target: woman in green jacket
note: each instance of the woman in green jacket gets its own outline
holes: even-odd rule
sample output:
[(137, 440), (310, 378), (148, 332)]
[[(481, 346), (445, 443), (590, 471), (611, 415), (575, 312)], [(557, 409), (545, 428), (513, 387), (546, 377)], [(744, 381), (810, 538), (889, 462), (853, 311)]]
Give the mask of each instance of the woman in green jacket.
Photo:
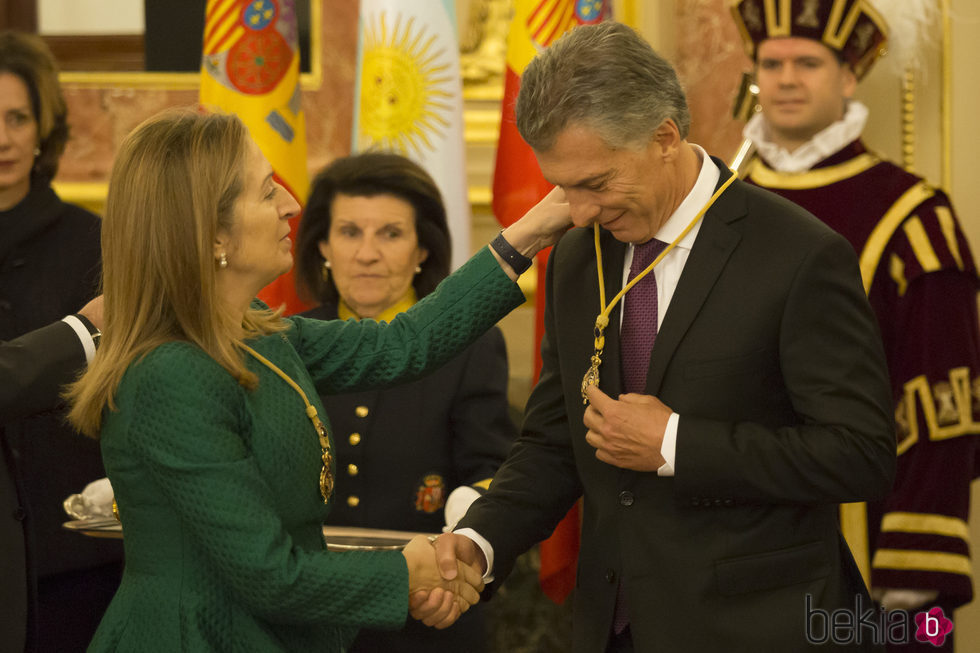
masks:
[(384, 386), (416, 378), (454, 356), (524, 299), (515, 282), (525, 257), (556, 240), (569, 223), (567, 205), (557, 190), (422, 301), (389, 324), (285, 318), (253, 299), (260, 289), (292, 266), (288, 221), (300, 208), (273, 177), (271, 168), (236, 116), (169, 111), (142, 124), (124, 141), (113, 167), (103, 227), (105, 326), (101, 347), (86, 374), (71, 388), (72, 420), (83, 433), (99, 438), (124, 530), (126, 563), (123, 580), (89, 650), (173, 651), (177, 650), (344, 651), (359, 627), (400, 628), (409, 612), (410, 594), (421, 591), (410, 612), (430, 625), (446, 625), (478, 599), (480, 573), (461, 565), (461, 582), (449, 587), (441, 581), (430, 542), (420, 536), (399, 551), (327, 552), (320, 530), (330, 507), (334, 474), (329, 427), (317, 394)]

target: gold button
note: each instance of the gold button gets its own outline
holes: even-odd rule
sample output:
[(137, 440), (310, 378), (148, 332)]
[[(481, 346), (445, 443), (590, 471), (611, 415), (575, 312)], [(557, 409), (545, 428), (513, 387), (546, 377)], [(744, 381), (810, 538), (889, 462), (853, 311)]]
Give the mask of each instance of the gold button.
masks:
[(361, 418), (367, 417), (369, 413), (369, 410), (367, 406), (356, 406), (355, 411), (356, 415)]
[(353, 507), (357, 507), (360, 501), (359, 497), (355, 495), (350, 495), (347, 499), (348, 506)]
[(349, 442), (353, 447), (359, 444), (361, 440), (361, 435), (357, 432), (350, 434), (349, 438)]
[(349, 475), (351, 476), (355, 476), (358, 474), (359, 470), (356, 464), (349, 464), (347, 470)]

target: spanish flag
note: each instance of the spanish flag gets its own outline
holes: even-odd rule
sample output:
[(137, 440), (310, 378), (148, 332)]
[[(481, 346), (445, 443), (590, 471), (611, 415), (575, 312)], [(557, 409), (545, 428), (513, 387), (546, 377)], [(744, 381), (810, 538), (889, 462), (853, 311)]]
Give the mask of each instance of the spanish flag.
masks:
[[(508, 35), (502, 115), (493, 182), (492, 207), (497, 220), (505, 227), (516, 221), (550, 191), (551, 187), (543, 178), (532, 150), (522, 139), (516, 127), (514, 108), (520, 85), (520, 76), (535, 55), (569, 30), (579, 25), (596, 23), (610, 17), (611, 0), (515, 0), (513, 16)], [(550, 538), (540, 544), (541, 563), (539, 578), (543, 591), (555, 602), (562, 603), (574, 587), (579, 541), (579, 509), (577, 503), (559, 524)], [(543, 335), (545, 272), (549, 248), (537, 254), (537, 283), (535, 342), (540, 343)], [(539, 376), (541, 367), (540, 347), (535, 347), (534, 376)]]
[[(302, 205), (308, 193), (308, 179), (304, 116), (301, 105), (298, 38), (294, 0), (208, 0), (206, 7), (200, 93), (200, 104), (205, 108), (213, 108), (238, 115), (247, 126), (253, 138), (273, 167), (277, 179)], [(306, 308), (296, 295), (291, 272), (280, 277), (261, 292), (258, 297), (274, 308), (285, 303), (287, 315)], [(300, 216), (291, 219), (293, 242)]]

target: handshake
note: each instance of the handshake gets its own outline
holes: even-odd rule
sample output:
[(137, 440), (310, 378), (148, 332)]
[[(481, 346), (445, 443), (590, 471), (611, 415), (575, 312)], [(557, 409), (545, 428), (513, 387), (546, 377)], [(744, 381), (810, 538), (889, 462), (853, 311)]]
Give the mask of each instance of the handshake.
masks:
[(402, 551), (407, 563), (409, 575), (409, 611), (412, 617), (438, 629), (448, 628), (465, 612), (479, 601), (483, 586), (483, 554), (471, 539), (450, 533), (446, 533), (433, 540), (421, 535), (413, 538)]

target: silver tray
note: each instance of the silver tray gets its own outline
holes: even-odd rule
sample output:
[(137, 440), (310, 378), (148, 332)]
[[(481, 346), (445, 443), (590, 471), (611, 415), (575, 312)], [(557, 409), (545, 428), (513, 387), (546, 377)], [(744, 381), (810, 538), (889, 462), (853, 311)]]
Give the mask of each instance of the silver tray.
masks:
[(339, 551), (364, 550), (401, 550), (414, 537), (421, 535), (434, 538), (436, 534), (378, 529), (332, 526), (324, 526), (323, 530), (325, 539), (328, 549)]
[(119, 539), (123, 538), (121, 522), (114, 518), (94, 518), (75, 520), (63, 523), (64, 528), (92, 537), (111, 538)]
[[(323, 535), (328, 549), (336, 551), (369, 550), (401, 550), (414, 536), (421, 535), (434, 538), (436, 534), (390, 530), (334, 526), (323, 526)], [(123, 537), (122, 524), (114, 518), (92, 518), (63, 522), (63, 528), (92, 537), (119, 539)]]

